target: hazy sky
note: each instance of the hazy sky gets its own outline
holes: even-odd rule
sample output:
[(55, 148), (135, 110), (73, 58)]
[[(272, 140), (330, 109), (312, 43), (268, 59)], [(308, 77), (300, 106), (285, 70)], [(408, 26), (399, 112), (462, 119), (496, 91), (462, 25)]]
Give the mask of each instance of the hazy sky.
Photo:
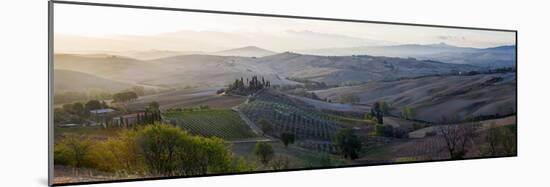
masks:
[(376, 24), (311, 20), (216, 14), (151, 10), (89, 6), (56, 4), (54, 12), (55, 50), (59, 51), (114, 50), (118, 51), (133, 50), (156, 50), (203, 51), (208, 52), (252, 45), (280, 52), (296, 49), (334, 48), (379, 45), (416, 44), (428, 44), (444, 42), (451, 45), (482, 48), (515, 44), (514, 32), (502, 32), (440, 28)]

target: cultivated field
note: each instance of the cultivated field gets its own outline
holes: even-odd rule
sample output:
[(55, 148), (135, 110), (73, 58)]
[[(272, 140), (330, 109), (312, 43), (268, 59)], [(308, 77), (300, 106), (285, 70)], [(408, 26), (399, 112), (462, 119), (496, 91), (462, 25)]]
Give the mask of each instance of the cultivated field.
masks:
[(193, 134), (208, 137), (216, 137), (228, 140), (236, 140), (254, 138), (256, 136), (240, 117), (238, 113), (229, 109), (209, 109), (202, 111), (168, 112), (164, 114), (165, 118), (164, 119)]

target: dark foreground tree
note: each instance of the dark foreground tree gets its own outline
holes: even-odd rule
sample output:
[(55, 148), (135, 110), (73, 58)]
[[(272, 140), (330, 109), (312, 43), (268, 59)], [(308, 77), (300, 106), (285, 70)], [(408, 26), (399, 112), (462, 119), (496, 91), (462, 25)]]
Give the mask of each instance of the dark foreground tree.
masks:
[(469, 146), (472, 142), (475, 135), (475, 124), (459, 124), (455, 125), (453, 124), (451, 125), (439, 125), (438, 129), (443, 138), (445, 142), (446, 147), (452, 159), (462, 159), (467, 154)]
[(377, 121), (378, 124), (383, 124), (383, 119), (384, 111), (387, 110), (387, 104), (386, 106), (385, 102), (379, 102), (381, 101), (374, 103), (374, 105), (372, 109), (371, 110), (371, 116), (375, 117)]
[(273, 158), (274, 152), (272, 146), (267, 143), (263, 142), (258, 142), (255, 147), (254, 152), (254, 153), (263, 165), (267, 165), (271, 160)]
[(516, 153), (516, 132), (514, 128), (503, 126), (505, 127), (499, 127), (495, 124), (491, 124), (490, 128), (487, 132), (485, 139), (489, 146), (487, 153), (491, 156), (495, 156), (504, 154), (505, 155), (512, 155)]
[(354, 130), (350, 128), (345, 128), (338, 131), (338, 132), (335, 137), (335, 142), (341, 155), (345, 158), (354, 159), (358, 158), (360, 149), (361, 151), (361, 142), (357, 136), (355, 134)]
[(260, 119), (258, 122), (263, 133), (263, 135), (268, 134), (270, 134), (271, 133), (273, 129), (272, 124), (268, 121), (264, 119)]
[(281, 139), (283, 142), (285, 146), (285, 149), (288, 145), (289, 144), (293, 144), (295, 140), (295, 138), (294, 134), (287, 132), (285, 132), (281, 134)]

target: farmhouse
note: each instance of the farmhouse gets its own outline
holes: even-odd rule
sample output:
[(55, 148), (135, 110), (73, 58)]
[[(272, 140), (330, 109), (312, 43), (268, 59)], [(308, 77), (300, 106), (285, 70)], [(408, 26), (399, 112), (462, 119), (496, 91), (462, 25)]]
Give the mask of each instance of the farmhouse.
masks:
[(108, 108), (104, 109), (102, 109), (90, 110), (90, 113), (91, 125), (101, 125), (105, 127), (107, 126), (107, 119), (109, 119), (109, 115), (116, 111), (115, 110)]
[(90, 110), (90, 114), (95, 115), (105, 115), (115, 111), (115, 110), (108, 108), (104, 109), (102, 109)]
[(142, 121), (146, 114), (145, 111), (141, 111), (133, 113), (132, 113), (114, 117), (111, 122), (115, 125), (121, 126), (122, 127), (126, 127), (132, 125), (134, 125)]

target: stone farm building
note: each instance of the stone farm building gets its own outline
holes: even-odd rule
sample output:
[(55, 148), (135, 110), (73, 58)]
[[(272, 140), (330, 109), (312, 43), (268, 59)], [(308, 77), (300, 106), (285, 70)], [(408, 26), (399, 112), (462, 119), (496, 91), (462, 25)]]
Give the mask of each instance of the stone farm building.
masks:
[(146, 112), (144, 111), (138, 111), (140, 112), (136, 112), (119, 116), (113, 117), (112, 120), (112, 124), (121, 127), (126, 127), (138, 124), (139, 122), (143, 120), (146, 115)]
[(108, 123), (108, 119), (110, 119), (110, 117), (115, 110), (114, 110), (110, 108), (104, 108), (106, 109), (102, 109), (90, 110), (90, 113), (91, 125), (101, 125), (105, 127), (106, 127), (107, 123)]

